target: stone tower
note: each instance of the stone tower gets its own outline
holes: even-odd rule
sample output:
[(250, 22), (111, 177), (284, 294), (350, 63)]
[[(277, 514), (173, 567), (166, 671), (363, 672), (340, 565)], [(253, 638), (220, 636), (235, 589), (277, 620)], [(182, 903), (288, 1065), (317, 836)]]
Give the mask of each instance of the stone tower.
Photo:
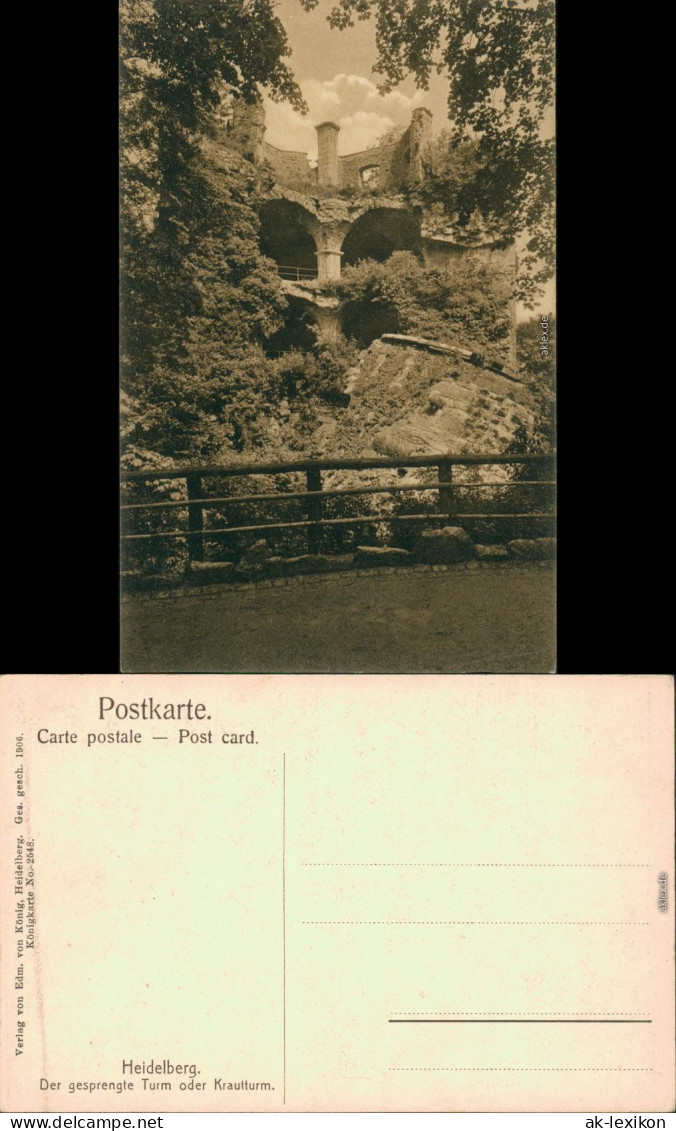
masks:
[(318, 138), (318, 165), (317, 170), (318, 184), (326, 186), (338, 186), (340, 180), (337, 147), (340, 128), (338, 124), (332, 121), (326, 121), (316, 126)]
[(232, 105), (231, 143), (237, 147), (245, 158), (259, 165), (263, 159), (264, 153), (265, 115), (262, 102), (259, 98), (249, 103), (242, 98), (234, 98)]
[(433, 115), (425, 106), (413, 110), (409, 132), (409, 183), (418, 183), (422, 178), (422, 154), (424, 146), (430, 135)]

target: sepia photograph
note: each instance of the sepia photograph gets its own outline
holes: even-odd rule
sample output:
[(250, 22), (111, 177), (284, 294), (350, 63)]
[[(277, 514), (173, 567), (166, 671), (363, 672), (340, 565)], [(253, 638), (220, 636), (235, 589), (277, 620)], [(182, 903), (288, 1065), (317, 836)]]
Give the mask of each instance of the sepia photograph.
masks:
[(121, 0), (121, 667), (123, 672), (450, 673), (544, 673), (556, 670), (555, 597), (556, 544), (554, 4), (549, 0), (164, 0)]

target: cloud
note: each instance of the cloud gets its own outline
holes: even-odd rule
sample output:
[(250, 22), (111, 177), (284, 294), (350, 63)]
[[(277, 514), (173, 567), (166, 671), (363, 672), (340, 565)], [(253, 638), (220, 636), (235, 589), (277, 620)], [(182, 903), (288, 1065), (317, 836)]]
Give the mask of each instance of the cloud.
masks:
[(279, 148), (300, 150), (308, 153), (311, 158), (316, 157), (316, 140), (315, 125), (327, 119), (334, 120), (340, 125), (339, 152), (344, 154), (361, 150), (375, 143), (381, 135), (394, 126), (407, 127), (413, 109), (424, 103), (424, 93), (418, 90), (410, 97), (396, 91), (381, 96), (374, 82), (364, 76), (356, 74), (339, 73), (331, 79), (322, 81), (311, 77), (299, 83), (309, 109), (308, 115), (304, 118), (286, 104), (275, 104), (265, 97), (266, 121), (266, 140)]
[(312, 119), (308, 116), (304, 118), (287, 104), (281, 103), (274, 103), (265, 96), (264, 101), (266, 120), (266, 130), (265, 137), (266, 141), (280, 149), (301, 150), (310, 154), (316, 150), (316, 136)]
[(397, 91), (393, 91), (387, 94), (381, 94), (375, 83), (363, 76), (352, 74), (339, 73), (331, 80), (322, 84), (328, 92), (337, 92), (344, 102), (348, 100), (371, 103), (376, 103), (385, 110), (397, 109), (409, 114), (413, 108), (424, 103), (424, 93), (418, 90), (411, 98)]
[(386, 132), (396, 124), (392, 118), (377, 113), (362, 111), (358, 111), (353, 115), (339, 118), (339, 124), (341, 128), (341, 136), (348, 141), (342, 152), (349, 153), (365, 149), (372, 145)]

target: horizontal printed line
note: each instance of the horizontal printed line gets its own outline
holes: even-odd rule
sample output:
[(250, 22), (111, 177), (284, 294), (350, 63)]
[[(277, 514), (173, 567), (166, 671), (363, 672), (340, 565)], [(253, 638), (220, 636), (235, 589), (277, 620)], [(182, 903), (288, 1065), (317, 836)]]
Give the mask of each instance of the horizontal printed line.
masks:
[(650, 922), (636, 921), (491, 921), (487, 920), (475, 921), (454, 920), (412, 921), (330, 921), (301, 921), (303, 925), (383, 925), (387, 926), (398, 925), (533, 925), (557, 925), (570, 926), (574, 925), (631, 926), (649, 926)]
[(502, 1023), (507, 1024), (524, 1024), (528, 1023), (547, 1024), (589, 1024), (593, 1023), (604, 1024), (628, 1024), (639, 1023), (643, 1024), (652, 1023), (651, 1019), (603, 1018), (575, 1018), (479, 1018), (419, 1018), (389, 1018), (389, 1023), (413, 1024), (415, 1023), (424, 1024), (428, 1023), (469, 1024), (481, 1023), (490, 1024)]
[(431, 1071), (448, 1072), (572, 1072), (653, 1072), (654, 1068), (626, 1068), (574, 1067), (565, 1068), (559, 1067), (507, 1067), (503, 1068), (491, 1067), (404, 1067), (400, 1068), (396, 1067), (387, 1069), (392, 1072), (398, 1071), (403, 1072)]
[(607, 868), (616, 867), (639, 868), (647, 868), (652, 866), (647, 864), (615, 863), (606, 864), (600, 863), (580, 864), (546, 863), (409, 863), (348, 862), (342, 863), (302, 862), (300, 867), (466, 867), (525, 868), (529, 867), (538, 868)]
[[(503, 1016), (528, 1016), (559, 1017), (567, 1015), (565, 1011), (551, 1011), (544, 1013), (538, 1013), (531, 1010), (528, 1014), (511, 1011), (498, 1011), (484, 1012), (478, 1011), (473, 1015), (490, 1017)], [(648, 1015), (635, 1012), (630, 1013), (606, 1012), (584, 1013), (579, 1011), (567, 1013), (570, 1017), (646, 1017)], [(455, 1011), (447, 1010), (441, 1011), (424, 1013), (420, 1011), (406, 1012), (399, 1013), (395, 1010), (393, 1015), (402, 1017), (409, 1016), (445, 1016), (466, 1014), (471, 1011)]]

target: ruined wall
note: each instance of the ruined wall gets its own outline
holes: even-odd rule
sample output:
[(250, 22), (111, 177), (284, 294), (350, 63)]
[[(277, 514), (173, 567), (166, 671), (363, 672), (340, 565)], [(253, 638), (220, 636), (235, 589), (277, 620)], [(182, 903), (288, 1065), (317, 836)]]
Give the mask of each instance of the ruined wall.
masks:
[(386, 158), (389, 163), (387, 187), (393, 191), (399, 191), (411, 183), (411, 170), (409, 161), (410, 147), (410, 134), (411, 126), (403, 133)]
[(467, 259), (472, 259), (487, 267), (495, 281), (504, 286), (510, 326), (509, 339), (506, 345), (509, 364), (515, 366), (517, 362), (516, 319), (516, 303), (513, 297), (517, 267), (516, 249), (513, 243), (487, 245), (470, 247), (428, 238), (423, 240), (422, 251), (425, 266), (453, 273), (454, 267)]
[(264, 150), (265, 115), (263, 106), (261, 101), (247, 103), (243, 99), (237, 98), (232, 100), (232, 113), (231, 124), (227, 134), (228, 143), (236, 147), (246, 159), (258, 164), (263, 160)]
[(305, 185), (309, 192), (316, 184), (317, 180), (316, 169), (311, 169), (308, 163), (308, 154), (301, 151), (281, 150), (265, 142), (263, 148), (264, 159), (272, 166), (276, 179), (281, 183), (289, 181), (295, 184)]
[[(381, 146), (375, 146), (359, 152), (339, 157), (340, 186), (359, 192), (372, 188), (396, 190), (402, 187), (406, 182), (406, 171), (403, 158), (408, 130), (401, 137)], [(361, 174), (362, 169), (375, 165), (379, 167), (379, 174), (377, 182), (373, 181), (363, 184)]]
[[(390, 137), (382, 144), (356, 153), (339, 156), (340, 187), (353, 189), (358, 192), (377, 187), (382, 190), (397, 192), (406, 186), (418, 182), (422, 175), (422, 150), (431, 130), (432, 114), (423, 107), (413, 111), (410, 127), (396, 136)], [(377, 186), (374, 181), (363, 182), (362, 171), (370, 166), (379, 166), (379, 173)]]
[[(417, 153), (421, 143), (416, 140), (416, 135), (411, 126), (397, 137), (388, 140), (383, 144), (355, 153), (339, 157), (340, 179), (341, 187), (350, 188), (357, 192), (365, 191), (376, 187), (382, 191), (397, 192), (417, 179), (420, 162), (411, 164), (412, 146), (418, 146)], [(370, 166), (379, 166), (378, 181), (372, 180), (365, 183), (362, 177), (362, 171)]]
[[(336, 123), (328, 121), (318, 125), (318, 169), (310, 169), (307, 152), (280, 149), (265, 141), (265, 116), (261, 100), (250, 103), (226, 94), (216, 115), (216, 134), (221, 142), (238, 149), (244, 157), (258, 164), (266, 160), (272, 167), (279, 184), (302, 185), (308, 192), (318, 184), (342, 190), (347, 189), (357, 194), (374, 190), (396, 192), (420, 179), (422, 172), (421, 157), (423, 145), (431, 130), (432, 114), (424, 108), (414, 109), (408, 129), (387, 137), (382, 144), (356, 153), (339, 155), (337, 150), (340, 128)], [(361, 177), (364, 169), (378, 166), (378, 176), (370, 179)]]
[(492, 273), (503, 275), (507, 278), (513, 278), (515, 271), (515, 252), (514, 245), (494, 245), (475, 247), (464, 247), (427, 238), (423, 243), (423, 255), (426, 266), (452, 270), (455, 263), (468, 259), (475, 259), (490, 267)]

